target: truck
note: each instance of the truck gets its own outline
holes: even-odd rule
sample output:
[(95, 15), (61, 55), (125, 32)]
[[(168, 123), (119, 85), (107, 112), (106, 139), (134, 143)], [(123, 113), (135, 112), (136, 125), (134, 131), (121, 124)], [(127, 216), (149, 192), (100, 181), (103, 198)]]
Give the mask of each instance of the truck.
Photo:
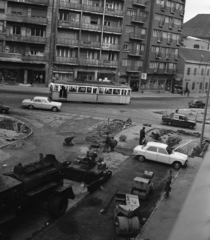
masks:
[(163, 115), (162, 118), (162, 123), (164, 123), (171, 126), (174, 125), (172, 126), (177, 126), (189, 128), (193, 129), (196, 125), (196, 121), (194, 120), (188, 119), (186, 115), (177, 113), (172, 113), (169, 115)]
[(56, 159), (55, 155), (47, 154), (42, 160), (32, 163), (25, 165), (23, 165), (20, 163), (14, 167), (14, 169), (0, 176), (0, 226), (15, 217), (20, 215), (33, 207), (39, 204), (46, 204), (48, 213), (51, 217), (55, 218), (59, 217), (64, 214), (68, 206), (68, 199), (74, 199), (75, 197), (71, 186), (64, 187), (64, 176), (62, 170), (67, 164), (67, 162), (60, 162)]

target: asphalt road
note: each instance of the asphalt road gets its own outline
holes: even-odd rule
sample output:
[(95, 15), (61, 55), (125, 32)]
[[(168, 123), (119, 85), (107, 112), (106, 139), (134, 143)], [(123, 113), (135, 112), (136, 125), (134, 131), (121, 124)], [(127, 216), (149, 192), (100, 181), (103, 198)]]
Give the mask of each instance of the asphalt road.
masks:
[[(149, 99), (133, 100), (130, 105), (123, 105), (76, 103), (63, 103), (63, 107), (61, 112), (55, 113), (48, 111), (21, 109), (21, 101), (26, 98), (32, 98), (34, 95), (24, 94), (20, 94), (0, 93), (0, 101), (12, 107), (11, 116), (21, 119), (32, 127), (34, 131), (34, 135), (28, 139), (26, 145), (18, 151), (11, 149), (7, 151), (14, 154), (18, 157), (12, 162), (8, 162), (8, 169), (20, 159), (24, 163), (37, 160), (39, 152), (49, 153), (53, 153), (58, 156), (63, 154), (62, 139), (72, 132), (75, 132), (82, 138), (90, 131), (93, 126), (108, 118), (115, 118), (126, 119), (130, 116), (133, 121), (140, 123), (150, 122), (157, 125), (160, 123), (161, 115), (155, 114), (154, 110), (166, 110), (170, 111), (179, 108), (187, 108), (190, 98), (177, 98)], [(122, 165), (110, 181), (106, 183), (103, 193), (100, 190), (91, 195), (74, 209), (56, 222), (50, 222), (49, 231), (42, 231), (47, 228), (46, 224), (46, 213), (41, 210), (32, 213), (19, 221), (15, 220), (9, 227), (11, 240), (22, 240), (31, 239), (42, 240), (46, 239), (53, 240), (63, 240), (67, 239), (80, 240), (108, 240), (115, 239), (122, 240), (131, 238), (117, 237), (114, 230), (113, 219), (113, 204), (107, 214), (98, 219), (98, 213), (106, 204), (112, 193), (118, 188), (123, 190), (123, 192), (130, 192), (133, 178), (140, 173), (148, 169), (155, 173), (154, 183), (156, 189), (149, 200), (141, 203), (141, 211), (138, 213), (140, 218), (147, 218), (150, 214), (159, 198), (163, 188), (163, 180), (167, 171), (171, 167), (160, 164), (144, 162), (140, 163), (130, 156)]]

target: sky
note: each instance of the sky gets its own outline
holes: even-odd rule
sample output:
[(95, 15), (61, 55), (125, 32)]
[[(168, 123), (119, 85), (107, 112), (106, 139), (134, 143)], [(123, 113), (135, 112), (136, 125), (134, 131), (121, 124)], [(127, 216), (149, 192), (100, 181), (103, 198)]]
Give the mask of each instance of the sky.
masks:
[(210, 0), (186, 0), (185, 10), (184, 23), (196, 16), (198, 14), (207, 13), (205, 14), (210, 14)]

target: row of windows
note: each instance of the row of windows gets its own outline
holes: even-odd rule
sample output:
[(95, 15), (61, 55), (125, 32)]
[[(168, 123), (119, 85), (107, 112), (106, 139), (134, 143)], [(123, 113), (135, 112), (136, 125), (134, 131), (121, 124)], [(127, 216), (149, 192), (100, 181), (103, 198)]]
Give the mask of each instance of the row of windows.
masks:
[(160, 6), (164, 8), (165, 7), (166, 7), (170, 8), (175, 11), (176, 10), (182, 12), (183, 12), (184, 8), (184, 5), (179, 3), (176, 3), (172, 1), (168, 1), (168, 0), (167, 1), (163, 0), (156, 0), (156, 2), (158, 5), (162, 5)]
[[(199, 90), (203, 90), (202, 89), (203, 86), (201, 82), (199, 85)], [(193, 82), (192, 85), (192, 90), (196, 89), (195, 88), (195, 82)], [(205, 90), (209, 89), (208, 88), (208, 83), (205, 83)]]
[(180, 19), (169, 17), (164, 15), (156, 14), (155, 15), (155, 20), (156, 20), (162, 23), (162, 25), (166, 23), (171, 24), (178, 25), (176, 26), (181, 26), (182, 22), (182, 20)]
[(166, 47), (152, 46), (151, 51), (151, 52), (156, 53), (160, 53), (168, 55), (172, 54), (173, 55), (178, 55), (179, 53), (179, 49), (168, 48)]
[[(194, 75), (195, 75), (199, 74), (197, 70), (199, 69), (195, 68), (194, 67), (193, 74)], [(187, 75), (190, 75), (191, 73), (191, 68), (187, 68)], [(203, 67), (200, 72), (200, 75), (203, 76), (205, 71)], [(209, 76), (210, 70), (210, 69), (208, 69), (206, 75)]]
[(168, 32), (161, 31), (157, 30), (153, 30), (153, 37), (157, 37), (159, 39), (166, 39), (170, 40), (170, 39), (178, 41), (181, 39), (181, 35), (180, 34), (176, 34)]
[(77, 86), (68, 86), (56, 85), (52, 85), (52, 90), (57, 91), (63, 92), (62, 91), (78, 93), (85, 93), (94, 94), (98, 93), (101, 94), (118, 95), (130, 95), (130, 90), (120, 89), (119, 88), (115, 89), (116, 88), (98, 87), (100, 88), (95, 87)]

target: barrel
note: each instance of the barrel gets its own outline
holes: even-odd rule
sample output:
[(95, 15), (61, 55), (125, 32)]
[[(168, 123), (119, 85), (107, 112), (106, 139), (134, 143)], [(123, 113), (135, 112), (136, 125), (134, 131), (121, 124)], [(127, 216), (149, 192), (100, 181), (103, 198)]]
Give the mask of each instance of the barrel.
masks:
[(137, 216), (130, 218), (128, 218), (123, 216), (119, 216), (115, 218), (116, 231), (117, 235), (125, 235), (134, 234), (138, 234), (140, 230), (140, 226), (138, 217)]

